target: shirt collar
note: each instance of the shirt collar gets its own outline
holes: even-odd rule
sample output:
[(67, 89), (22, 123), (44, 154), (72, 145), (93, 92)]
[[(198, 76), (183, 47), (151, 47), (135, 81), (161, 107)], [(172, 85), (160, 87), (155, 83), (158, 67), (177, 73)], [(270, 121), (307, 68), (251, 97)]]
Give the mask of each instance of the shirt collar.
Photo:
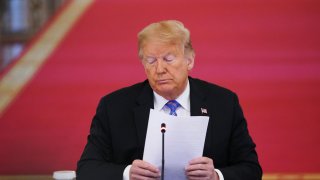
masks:
[[(184, 91), (183, 92), (176, 100), (184, 109), (190, 112), (190, 88), (189, 81), (187, 81), (187, 85)], [(158, 94), (154, 91), (153, 90), (154, 98), (154, 109), (160, 111), (163, 107), (163, 106), (169, 101)]]

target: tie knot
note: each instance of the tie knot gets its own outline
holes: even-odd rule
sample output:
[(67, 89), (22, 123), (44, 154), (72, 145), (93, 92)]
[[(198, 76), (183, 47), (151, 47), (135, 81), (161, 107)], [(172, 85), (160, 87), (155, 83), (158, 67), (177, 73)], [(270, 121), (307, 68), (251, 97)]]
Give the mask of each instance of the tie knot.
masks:
[(170, 109), (170, 113), (168, 114), (172, 115), (177, 116), (176, 111), (176, 109), (181, 105), (175, 100), (171, 100), (169, 101), (164, 105)]

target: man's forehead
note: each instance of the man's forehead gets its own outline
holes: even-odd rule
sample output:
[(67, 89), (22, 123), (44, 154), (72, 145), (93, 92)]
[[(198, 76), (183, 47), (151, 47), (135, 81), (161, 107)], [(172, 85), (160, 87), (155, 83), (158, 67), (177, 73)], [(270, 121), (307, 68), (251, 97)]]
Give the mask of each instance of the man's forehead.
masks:
[(142, 50), (145, 55), (162, 55), (172, 53), (172, 54), (176, 54), (181, 53), (182, 49), (181, 46), (177, 45), (178, 44), (173, 44), (160, 42), (156, 42), (152, 41), (154, 42), (149, 42), (145, 44)]

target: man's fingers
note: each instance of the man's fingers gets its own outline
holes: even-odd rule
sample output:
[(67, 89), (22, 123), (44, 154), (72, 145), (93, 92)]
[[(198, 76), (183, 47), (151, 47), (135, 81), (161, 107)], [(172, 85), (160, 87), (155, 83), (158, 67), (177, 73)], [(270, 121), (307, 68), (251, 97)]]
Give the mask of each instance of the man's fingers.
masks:
[(204, 177), (208, 176), (208, 171), (204, 170), (194, 170), (192, 171), (188, 171), (186, 172), (187, 176), (192, 177)]
[(186, 166), (185, 170), (188, 171), (203, 170), (205, 170), (207, 168), (205, 164), (192, 164), (194, 165), (190, 165)]
[(214, 169), (213, 160), (209, 158), (205, 157), (200, 157), (198, 158), (192, 159), (186, 167), (185, 170), (187, 171), (204, 170), (210, 170)]
[(133, 176), (150, 177), (155, 178), (159, 176), (158, 174), (148, 170), (139, 168), (135, 168), (137, 169), (133, 169), (132, 174)]
[(130, 180), (148, 180), (146, 179), (151, 180), (157, 180), (160, 178), (158, 177), (152, 177), (144, 176), (140, 175), (134, 174), (130, 176)]
[(134, 173), (134, 174), (138, 174), (146, 177), (156, 177), (157, 175), (157, 173), (149, 170), (148, 169), (138, 168), (140, 167), (135, 167), (135, 169), (133, 169)]
[(205, 157), (197, 157), (199, 158), (195, 158), (190, 161), (189, 162), (190, 165), (197, 164), (213, 164), (213, 163), (212, 159)]
[(191, 180), (202, 179), (211, 179), (214, 177), (215, 173), (213, 161), (212, 159), (205, 157), (200, 157), (198, 158), (192, 159), (186, 167), (185, 169), (187, 177)]
[(160, 177), (160, 173), (158, 169), (149, 163), (146, 162), (141, 160), (135, 160), (132, 164), (130, 171), (130, 175), (131, 179), (144, 179), (149, 178), (154, 179)]
[(157, 168), (149, 163), (145, 161), (139, 160), (135, 160), (134, 162), (133, 160), (132, 166), (135, 166), (140, 168), (146, 170), (156, 173), (160, 173), (159, 172), (158, 168)]

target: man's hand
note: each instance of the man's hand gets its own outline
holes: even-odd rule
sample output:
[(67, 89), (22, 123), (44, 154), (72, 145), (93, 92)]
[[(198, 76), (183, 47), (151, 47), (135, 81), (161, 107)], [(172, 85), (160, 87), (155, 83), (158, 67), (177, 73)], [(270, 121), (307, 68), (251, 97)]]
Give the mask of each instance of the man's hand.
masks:
[(213, 162), (213, 160), (209, 158), (205, 157), (201, 157), (193, 159), (192, 159), (186, 167), (185, 169), (186, 173), (187, 176), (189, 180), (219, 180), (219, 177), (215, 170)]
[(160, 171), (156, 167), (145, 161), (139, 160), (134, 160), (130, 169), (129, 176), (130, 176), (130, 180), (134, 180), (157, 179), (160, 177)]

